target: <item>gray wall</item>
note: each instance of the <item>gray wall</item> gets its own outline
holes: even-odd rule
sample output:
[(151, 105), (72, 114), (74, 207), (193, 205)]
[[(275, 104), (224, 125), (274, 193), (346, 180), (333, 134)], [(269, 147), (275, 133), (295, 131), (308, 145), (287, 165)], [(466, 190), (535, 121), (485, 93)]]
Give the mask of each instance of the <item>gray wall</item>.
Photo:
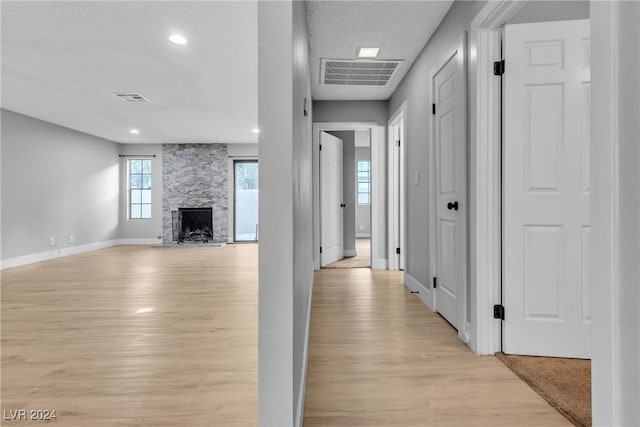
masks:
[(354, 144), (355, 138), (354, 131), (331, 131), (330, 133), (343, 141), (343, 203), (345, 203), (343, 210), (343, 247), (344, 251), (355, 251), (355, 179), (355, 149)]
[(590, 15), (590, 6), (589, 1), (581, 0), (575, 1), (528, 1), (517, 14), (509, 20), (508, 24), (531, 23), (536, 22), (555, 21), (581, 19), (588, 19)]
[[(370, 236), (371, 227), (371, 204), (363, 205), (357, 204), (357, 194), (354, 189), (355, 217), (355, 230), (356, 236)], [(370, 161), (371, 156), (370, 152), (370, 148), (356, 147), (355, 150), (355, 159), (354, 172), (357, 177), (357, 162), (366, 160)], [(357, 188), (355, 181), (353, 186)]]
[(376, 122), (380, 126), (386, 126), (389, 115), (388, 104), (386, 100), (384, 101), (313, 101), (314, 122)]
[(162, 243), (163, 189), (162, 169), (163, 161), (161, 144), (120, 144), (120, 154), (129, 155), (155, 155), (156, 157), (152, 159), (152, 219), (129, 219), (127, 206), (128, 200), (128, 195), (127, 158), (121, 158), (120, 163), (120, 207), (119, 211), (120, 223), (120, 237), (123, 239), (155, 239), (158, 243)]
[[(430, 220), (429, 197), (428, 143), (430, 134), (429, 119), (431, 112), (431, 96), (429, 86), (429, 73), (445, 53), (453, 47), (462, 33), (469, 30), (471, 21), (486, 2), (466, 2), (454, 2), (441, 24), (418, 57), (410, 70), (389, 100), (389, 112), (395, 113), (403, 102), (407, 101), (405, 124), (406, 132), (405, 156), (406, 160), (406, 248), (405, 271), (424, 286), (429, 286), (431, 274), (429, 270), (429, 234), (428, 225)], [(413, 177), (417, 171), (422, 178), (418, 185), (414, 185)]]
[(228, 153), (226, 144), (162, 144), (163, 155), (162, 172), (163, 204), (163, 242), (172, 243), (172, 211), (184, 208), (213, 207), (213, 242), (228, 242), (228, 192)]
[[(119, 238), (119, 144), (12, 112), (1, 109), (2, 127), (1, 131), (2, 149), (1, 181), (2, 213), (2, 258), (7, 259), (50, 251), (49, 238), (55, 237), (59, 248), (109, 241)], [(67, 243), (71, 234), (76, 239), (73, 244)]]
[(260, 193), (259, 328), (259, 424), (265, 426), (280, 426), (293, 425), (301, 417), (303, 409), (305, 357), (313, 273), (311, 113), (307, 118), (303, 114), (304, 99), (311, 99), (305, 2), (258, 2), (259, 78), (259, 109)]

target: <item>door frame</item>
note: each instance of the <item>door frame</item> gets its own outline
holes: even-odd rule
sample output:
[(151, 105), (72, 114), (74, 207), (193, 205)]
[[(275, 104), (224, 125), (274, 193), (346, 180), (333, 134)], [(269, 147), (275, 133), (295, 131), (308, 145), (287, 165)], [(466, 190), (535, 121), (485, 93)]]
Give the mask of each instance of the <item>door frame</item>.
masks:
[(314, 269), (319, 271), (320, 267), (320, 170), (319, 137), (321, 131), (343, 131), (370, 130), (371, 162), (371, 269), (387, 269), (386, 253), (380, 251), (379, 247), (386, 247), (386, 234), (380, 230), (386, 228), (385, 201), (385, 162), (386, 158), (385, 151), (385, 126), (379, 126), (376, 122), (313, 122), (312, 129), (313, 175), (313, 239)]
[(469, 138), (468, 165), (469, 177), (468, 196), (469, 200), (468, 259), (471, 311), (470, 316), (469, 345), (477, 354), (492, 354), (501, 350), (501, 321), (493, 319), (493, 304), (501, 304), (502, 238), (501, 142), (501, 79), (493, 75), (493, 62), (501, 59), (501, 48), (502, 28), (528, 1), (501, 0), (487, 3), (471, 22), (469, 37), (469, 96), (468, 100), (469, 122)]
[[(470, 338), (471, 319), (467, 317), (466, 305), (469, 297), (468, 286), (468, 260), (469, 234), (468, 223), (471, 212), (469, 208), (469, 171), (467, 166), (466, 188), (465, 196), (462, 202), (465, 208), (465, 217), (461, 222), (461, 226), (465, 240), (461, 263), (463, 270), (461, 275), (462, 279), (459, 290), (458, 307), (458, 335), (463, 342), (468, 343)], [(437, 199), (435, 145), (436, 141), (435, 128), (435, 115), (430, 114), (429, 122), (430, 126), (429, 147), (429, 202), (431, 215), (429, 215), (429, 266), (432, 277), (438, 277), (437, 262)], [(431, 70), (428, 81), (430, 94), (429, 99), (432, 104), (435, 100), (434, 80), (436, 76), (454, 55), (458, 56), (462, 51), (461, 78), (462, 86), (461, 90), (464, 97), (463, 122), (467, 123), (467, 113), (469, 102), (469, 98), (467, 94), (467, 33), (463, 32), (458, 38), (454, 45), (448, 48)], [(430, 309), (437, 312), (437, 301), (435, 288), (432, 283), (426, 287), (427, 295), (422, 299)], [(465, 133), (465, 162), (468, 162), (469, 128), (468, 124)]]
[[(244, 161), (257, 161), (259, 160), (258, 156), (246, 156), (238, 155), (240, 156), (228, 155), (227, 172), (228, 198), (233, 204), (232, 209), (228, 209), (227, 221), (228, 225), (228, 232), (227, 243), (235, 243), (235, 189), (235, 160)], [(246, 241), (249, 243), (253, 243), (253, 241)], [(242, 241), (237, 243), (243, 243)]]
[[(405, 268), (406, 252), (406, 212), (405, 208), (406, 182), (406, 159), (405, 155), (406, 137), (406, 116), (407, 103), (405, 100), (388, 121), (387, 127), (388, 131), (388, 160), (388, 201), (388, 248), (389, 270), (400, 270)], [(393, 128), (402, 122), (399, 151), (395, 149), (396, 145), (394, 141)], [(395, 250), (400, 247), (400, 255), (396, 256)]]

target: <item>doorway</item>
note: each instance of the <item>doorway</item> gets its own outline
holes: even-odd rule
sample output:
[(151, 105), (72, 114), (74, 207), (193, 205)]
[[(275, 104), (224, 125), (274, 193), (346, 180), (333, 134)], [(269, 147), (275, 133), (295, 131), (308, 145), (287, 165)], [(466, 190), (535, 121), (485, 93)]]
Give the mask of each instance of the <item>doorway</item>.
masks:
[(258, 198), (259, 192), (258, 169), (258, 160), (233, 160), (234, 182), (234, 242), (257, 242), (259, 238), (258, 223)]
[(432, 269), (435, 273), (432, 285), (432, 307), (439, 313), (458, 331), (458, 335), (466, 342), (468, 338), (464, 320), (468, 292), (466, 279), (467, 221), (468, 206), (466, 194), (467, 179), (466, 174), (467, 168), (466, 147), (467, 143), (466, 124), (466, 87), (465, 58), (466, 38), (464, 33), (456, 44), (431, 72), (430, 81), (433, 102), (432, 113), (431, 176), (432, 210), (430, 253)]
[[(343, 254), (360, 265), (363, 259), (355, 260), (367, 256), (367, 265), (374, 269), (387, 269), (386, 244), (386, 204), (383, 198), (385, 193), (386, 165), (384, 126), (379, 126), (375, 123), (361, 122), (325, 122), (313, 124), (314, 204), (314, 266), (317, 271), (323, 263), (320, 251), (322, 245), (322, 232), (321, 171), (321, 155), (320, 144), (321, 134), (328, 132), (338, 136), (342, 132), (349, 132), (354, 138), (355, 155), (362, 155), (361, 150), (366, 144), (368, 164), (360, 163), (360, 173), (358, 173), (358, 161), (365, 162), (364, 158), (354, 162), (354, 155), (350, 155), (352, 165), (350, 175), (353, 179), (353, 184), (345, 188), (345, 194), (349, 192), (342, 203), (354, 213), (349, 218), (352, 224), (353, 244), (350, 248), (345, 247)], [(368, 213), (367, 221), (357, 221), (357, 214), (365, 206)], [(364, 255), (363, 244), (370, 248), (370, 255)], [(358, 203), (358, 196), (362, 202), (367, 198), (369, 203)]]

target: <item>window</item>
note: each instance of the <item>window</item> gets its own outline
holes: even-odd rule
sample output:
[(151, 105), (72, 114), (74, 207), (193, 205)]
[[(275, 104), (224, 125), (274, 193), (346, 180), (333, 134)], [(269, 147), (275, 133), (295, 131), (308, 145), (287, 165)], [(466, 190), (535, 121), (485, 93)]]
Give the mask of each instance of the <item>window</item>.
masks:
[(358, 204), (370, 204), (370, 161), (357, 161), (357, 200)]
[(130, 159), (128, 164), (129, 178), (129, 219), (151, 219), (151, 159)]

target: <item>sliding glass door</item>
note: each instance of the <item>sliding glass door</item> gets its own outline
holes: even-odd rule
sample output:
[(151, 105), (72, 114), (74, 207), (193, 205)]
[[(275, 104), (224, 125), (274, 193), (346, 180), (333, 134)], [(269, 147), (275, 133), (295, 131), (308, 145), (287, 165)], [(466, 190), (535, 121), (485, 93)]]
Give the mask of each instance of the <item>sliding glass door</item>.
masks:
[(235, 191), (234, 198), (234, 240), (239, 242), (246, 241), (258, 241), (258, 164), (257, 160), (234, 160), (234, 187)]

